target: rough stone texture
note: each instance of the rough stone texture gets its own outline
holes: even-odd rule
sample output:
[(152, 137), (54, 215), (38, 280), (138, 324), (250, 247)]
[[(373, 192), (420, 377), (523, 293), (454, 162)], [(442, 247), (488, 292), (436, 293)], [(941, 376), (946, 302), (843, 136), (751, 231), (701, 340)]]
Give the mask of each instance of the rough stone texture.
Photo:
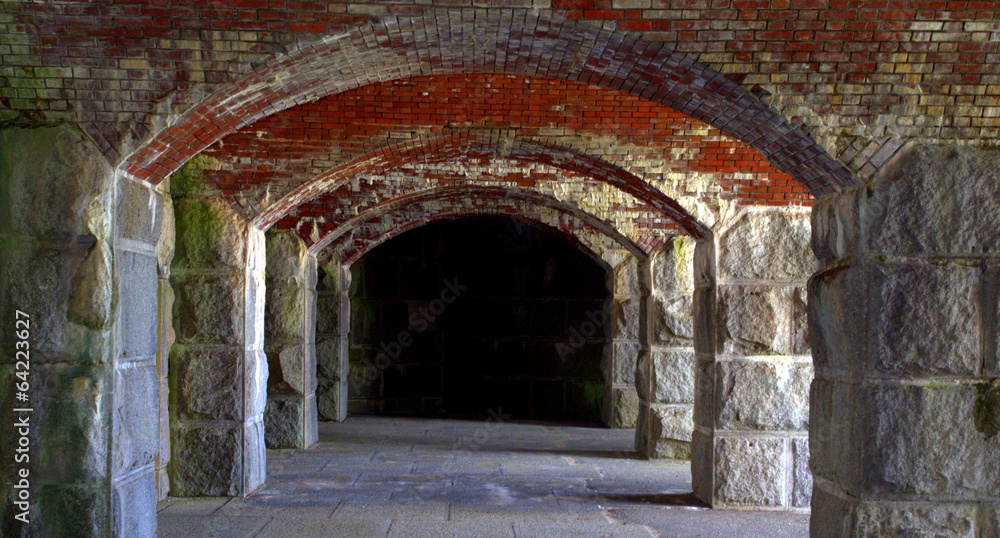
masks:
[(685, 347), (693, 346), (694, 328), (693, 297), (688, 294), (670, 294), (662, 297), (658, 296), (654, 298), (653, 321), (653, 345)]
[[(857, 367), (870, 371), (899, 375), (927, 374), (936, 375), (976, 375), (982, 368), (979, 319), (980, 270), (968, 267), (915, 264), (894, 264), (885, 266), (860, 267), (856, 266), (822, 272), (810, 280), (810, 335), (816, 365), (838, 369)], [(867, 289), (873, 299), (867, 300), (857, 294), (856, 289)], [(885, 334), (897, 335), (886, 339)]]
[(634, 383), (640, 354), (643, 347), (637, 342), (630, 342), (614, 341), (611, 345), (614, 354), (610, 357), (606, 353), (602, 359), (603, 364), (602, 367), (605, 373), (605, 377), (608, 382), (630, 384)]
[[(813, 514), (813, 528), (817, 529), (816, 536), (929, 536), (974, 538), (980, 536), (993, 536), (987, 532), (977, 532), (981, 525), (978, 519), (976, 505), (948, 504), (944, 503), (934, 506), (923, 503), (890, 502), (884, 503), (846, 501), (824, 492), (817, 492), (817, 499)], [(817, 521), (819, 517), (831, 517), (836, 519)]]
[(718, 303), (718, 339), (720, 352), (746, 355), (759, 355), (782, 354), (790, 351), (789, 341), (791, 300), (789, 289), (782, 286), (719, 286), (717, 295)]
[[(869, 410), (868, 419), (862, 423), (862, 433), (867, 442), (863, 447), (862, 456), (864, 491), (882, 494), (905, 494), (925, 496), (929, 498), (978, 499), (995, 497), (1000, 479), (1000, 468), (994, 463), (1000, 460), (1000, 445), (996, 431), (977, 419), (985, 402), (977, 385), (941, 382), (929, 387), (900, 383), (873, 383), (865, 386), (860, 405)], [(992, 413), (1000, 417), (994, 400)], [(993, 429), (1000, 422), (995, 419)]]
[(791, 438), (792, 464), (791, 506), (798, 508), (809, 508), (811, 499), (813, 487), (813, 476), (810, 470), (810, 458), (809, 439), (804, 437)]
[(813, 375), (812, 364), (796, 362), (727, 361), (717, 362), (718, 381), (716, 426), (724, 430), (778, 431), (789, 430), (806, 431), (809, 423), (809, 390)]
[(932, 146), (916, 146), (904, 152), (887, 168), (883, 170), (873, 188), (861, 198), (861, 220), (867, 233), (866, 242), (873, 255), (900, 256), (920, 256), (930, 253), (941, 256), (975, 257), (1000, 255), (1000, 250), (995, 239), (1000, 223), (1000, 185), (996, 180), (996, 171), (1000, 166), (1000, 152), (995, 149), (951, 148)]
[(204, 420), (210, 418), (237, 420), (243, 417), (240, 365), (243, 351), (232, 348), (188, 348), (184, 346), (174, 346), (170, 356), (171, 360), (172, 395), (170, 404), (175, 410), (175, 416), (185, 420)]
[(612, 387), (610, 391), (605, 391), (605, 398), (611, 399), (602, 406), (603, 420), (608, 427), (615, 428), (636, 428), (638, 419), (641, 402), (634, 388), (629, 387)]
[(654, 289), (659, 292), (692, 292), (695, 286), (694, 275), (694, 263), (695, 241), (688, 237), (681, 236), (672, 238), (663, 249), (656, 253), (653, 259), (653, 281)]
[(115, 483), (116, 490), (112, 498), (111, 517), (112, 536), (127, 536), (141, 538), (156, 538), (156, 510), (142, 510), (135, 507), (155, 507), (157, 496), (154, 474), (148, 473), (142, 473), (133, 475), (124, 482)]
[(696, 427), (692, 434), (691, 451), (691, 468), (693, 493), (701, 499), (712, 499), (715, 488), (714, 459), (715, 455), (714, 446), (714, 436)]
[(681, 459), (691, 459), (691, 445), (693, 426), (693, 405), (663, 405), (655, 404), (651, 406), (651, 421), (650, 436), (653, 441), (651, 445), (652, 450), (647, 452), (647, 457), (654, 458)]
[(112, 414), (112, 428), (114, 435), (112, 442), (112, 472), (118, 475), (126, 475), (154, 463), (159, 449), (159, 395), (160, 385), (155, 362), (151, 361), (144, 361), (116, 370), (113, 398), (115, 410)]
[(171, 468), (171, 494), (179, 496), (236, 496), (241, 494), (243, 483), (243, 438), (239, 426), (184, 425), (175, 423), (173, 430)]
[(781, 438), (762, 438), (758, 437), (744, 438), (717, 437), (715, 444), (715, 486), (713, 507), (761, 506), (778, 507), (784, 505), (785, 477), (786, 440)]
[(121, 250), (118, 253), (118, 263), (117, 267), (119, 287), (120, 327), (122, 337), (120, 357), (153, 357), (157, 351), (158, 324), (157, 291), (159, 283), (156, 260), (149, 256)]
[(640, 376), (638, 386), (642, 394), (651, 394), (651, 403), (690, 403), (694, 401), (695, 372), (695, 356), (692, 350), (659, 350), (655, 349), (651, 352), (644, 355), (639, 367), (639, 373), (652, 372), (651, 386), (646, 386), (647, 382)]
[(714, 428), (716, 416), (716, 368), (714, 360), (701, 355), (696, 355), (695, 372), (695, 424), (707, 428)]
[(181, 275), (175, 267), (172, 279), (176, 296), (173, 315), (178, 343), (213, 343), (236, 345), (242, 343), (245, 326), (243, 307), (245, 303), (245, 277), (238, 275)]
[(236, 270), (243, 270), (247, 260), (247, 235), (246, 225), (227, 203), (217, 198), (184, 198), (179, 200), (174, 199), (176, 244), (172, 265), (174, 271), (181, 269), (197, 269), (209, 267), (221, 268), (226, 267)]
[(642, 308), (643, 300), (637, 297), (616, 297), (614, 300), (611, 317), (612, 321), (610, 337), (618, 339), (637, 339), (642, 326)]
[(718, 278), (722, 280), (735, 279), (758, 280), (805, 280), (816, 270), (815, 258), (810, 249), (810, 224), (808, 211), (794, 211), (787, 208), (747, 211), (721, 231), (718, 238)]
[(272, 397), (268, 399), (264, 415), (265, 443), (268, 449), (295, 447), (301, 446), (305, 443), (304, 434), (305, 411), (304, 399), (298, 398), (276, 398)]

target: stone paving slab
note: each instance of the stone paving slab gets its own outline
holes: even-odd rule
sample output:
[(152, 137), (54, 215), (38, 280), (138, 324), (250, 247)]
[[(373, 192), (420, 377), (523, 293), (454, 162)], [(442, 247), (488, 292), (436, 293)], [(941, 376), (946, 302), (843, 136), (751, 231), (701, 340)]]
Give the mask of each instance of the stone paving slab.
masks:
[[(268, 451), (268, 481), (256, 495), (241, 499), (169, 499), (158, 505), (160, 536), (308, 536), (366, 537), (405, 536), (611, 536), (764, 536), (768, 538), (808, 535), (808, 513), (718, 511), (704, 510), (691, 493), (689, 462), (645, 461), (632, 452), (633, 431), (509, 422), (491, 424), (484, 442), (457, 450), (455, 440), (467, 439), (483, 428), (485, 422), (353, 417), (342, 423), (321, 423), (319, 443), (304, 451)], [(214, 531), (212, 525), (229, 526), (222, 532)]]

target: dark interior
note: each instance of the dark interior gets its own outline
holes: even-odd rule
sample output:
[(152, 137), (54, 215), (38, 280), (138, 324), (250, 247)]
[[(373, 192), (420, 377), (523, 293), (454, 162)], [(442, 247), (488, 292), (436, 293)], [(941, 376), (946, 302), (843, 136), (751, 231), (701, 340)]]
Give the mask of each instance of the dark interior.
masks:
[(556, 232), (513, 219), (477, 218), (436, 222), (402, 234), (373, 249), (352, 265), (352, 313), (350, 363), (350, 409), (351, 413), (474, 417), (503, 416), (518, 420), (598, 421), (604, 384), (600, 365), (606, 338), (603, 325), (595, 332), (589, 320), (601, 318), (607, 296), (605, 268)]

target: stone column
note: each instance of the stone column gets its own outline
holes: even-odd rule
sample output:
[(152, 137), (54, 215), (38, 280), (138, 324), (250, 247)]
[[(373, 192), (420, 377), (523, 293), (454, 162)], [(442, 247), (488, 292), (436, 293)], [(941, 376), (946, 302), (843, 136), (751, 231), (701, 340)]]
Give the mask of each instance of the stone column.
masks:
[(823, 265), (809, 283), (810, 328), (817, 371), (811, 394), (811, 434), (816, 489), (812, 503), (813, 536), (860, 536), (891, 533), (897, 535), (1000, 536), (1000, 385), (997, 354), (1000, 284), (1000, 175), (1000, 151), (924, 146), (904, 150), (865, 187), (817, 202), (813, 219), (813, 246)]
[(808, 468), (809, 454), (807, 432), (809, 422), (808, 395), (813, 373), (807, 337), (805, 281), (815, 268), (815, 260), (809, 250), (809, 210), (786, 208), (748, 208), (714, 229), (714, 239), (700, 241), (696, 249), (695, 333), (698, 364), (696, 370), (695, 425), (692, 448), (692, 472), (695, 494), (716, 508), (736, 507), (781, 509), (808, 508), (812, 481)]
[(640, 338), (645, 329), (645, 311), (643, 307), (645, 299), (648, 295), (648, 271), (645, 266), (645, 260), (640, 261), (632, 254), (622, 250), (621, 262), (610, 271), (608, 278), (608, 288), (611, 294), (610, 307), (605, 309), (610, 318), (607, 328), (608, 343), (605, 348), (602, 363), (602, 370), (605, 380), (604, 402), (602, 406), (602, 421), (612, 428), (637, 428), (638, 415), (642, 405), (635, 386), (636, 370), (640, 356), (648, 350)]
[(266, 280), (265, 346), (268, 358), (269, 371), (265, 417), (265, 443), (268, 448), (306, 448), (317, 441), (316, 374), (315, 332), (316, 326), (316, 290), (317, 268), (316, 257), (309, 254), (303, 241), (291, 230), (279, 231), (266, 232), (267, 267)]
[(348, 413), (348, 359), (350, 320), (350, 301), (349, 290), (351, 275), (350, 270), (329, 250), (320, 254), (317, 290), (316, 333), (317, 389), (316, 391), (318, 412), (320, 420), (344, 421)]
[(263, 345), (265, 247), (263, 233), (250, 225), (225, 202), (218, 198), (174, 198), (177, 240), (171, 280), (175, 295), (173, 319), (177, 339), (170, 356), (172, 438), (170, 470), (171, 493), (180, 496), (243, 496), (252, 493), (263, 484), (265, 471), (264, 428), (263, 424), (268, 370)]
[(674, 237), (652, 257), (652, 288), (650, 335), (650, 351), (640, 363), (637, 381), (638, 392), (644, 404), (640, 416), (647, 417), (637, 450), (651, 458), (689, 459), (691, 454), (691, 436), (693, 428), (695, 354), (692, 304), (694, 288), (693, 267), (695, 241), (688, 237)]
[[(155, 536), (155, 461), (158, 450), (157, 286), (164, 198), (146, 185), (115, 179), (115, 173), (96, 147), (81, 133), (70, 126), (0, 130), (0, 343), (0, 391), (6, 403), (0, 409), (0, 500), (1, 526), (9, 535)], [(13, 411), (18, 392), (27, 396), (17, 407), (31, 411)], [(15, 427), (15, 422), (26, 421), (27, 427)], [(31, 507), (20, 503), (23, 493)], [(16, 461), (15, 454), (28, 456)]]

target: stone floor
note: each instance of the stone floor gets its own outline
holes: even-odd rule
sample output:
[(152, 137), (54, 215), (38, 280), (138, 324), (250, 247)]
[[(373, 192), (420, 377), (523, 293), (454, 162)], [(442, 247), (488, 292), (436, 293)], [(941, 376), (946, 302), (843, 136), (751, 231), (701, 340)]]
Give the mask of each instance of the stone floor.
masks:
[(267, 485), (251, 498), (167, 499), (158, 506), (159, 537), (225, 536), (282, 537), (305, 536), (368, 537), (527, 536), (649, 537), (654, 536), (808, 536), (808, 513), (748, 512), (704, 509), (691, 494), (688, 462), (644, 461), (631, 454), (633, 431), (523, 423), (501, 420), (475, 421), (353, 417), (342, 423), (322, 423), (319, 443), (306, 451), (269, 451)]

